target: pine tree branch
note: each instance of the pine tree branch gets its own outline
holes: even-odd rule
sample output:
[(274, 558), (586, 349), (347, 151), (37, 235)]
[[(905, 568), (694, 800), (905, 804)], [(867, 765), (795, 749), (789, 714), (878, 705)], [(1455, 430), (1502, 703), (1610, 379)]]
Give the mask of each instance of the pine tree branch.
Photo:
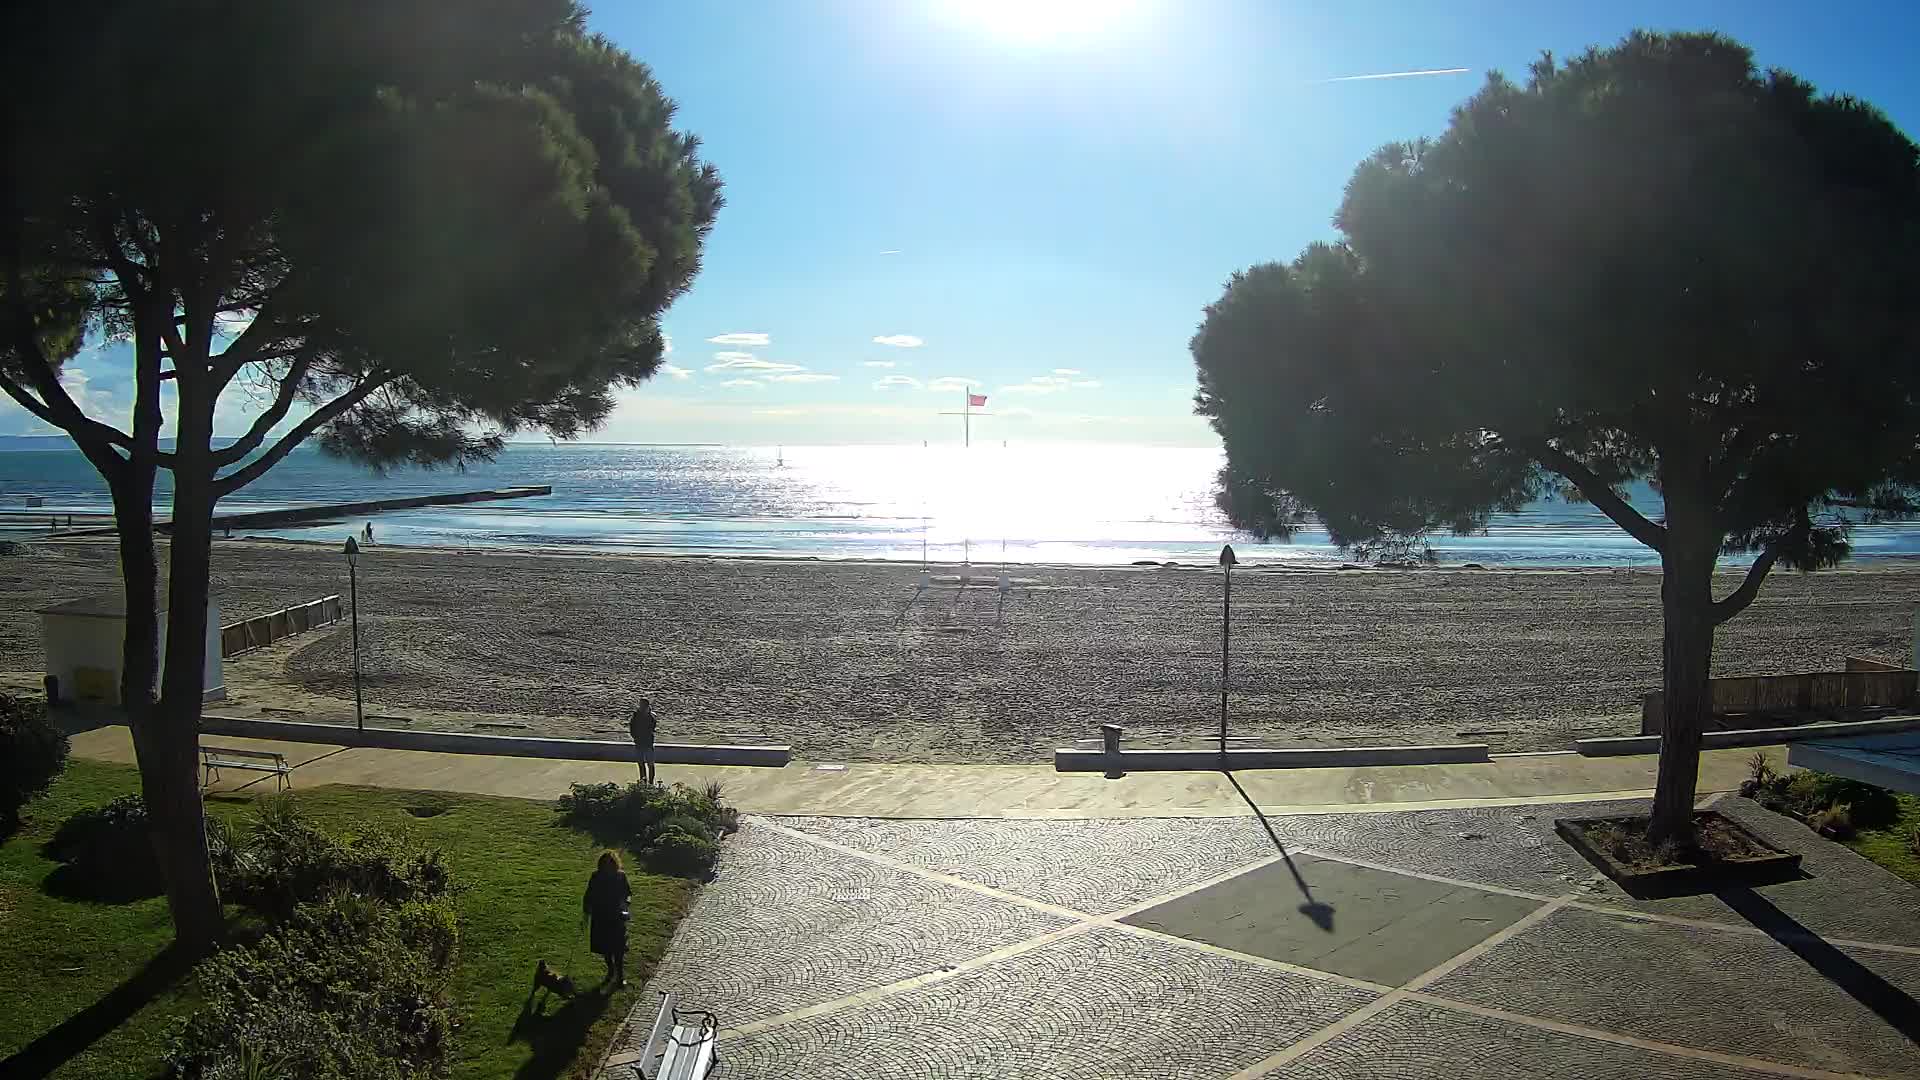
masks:
[(1665, 552), (1667, 531), (1641, 514), (1590, 469), (1573, 457), (1542, 440), (1521, 444), (1543, 467), (1560, 475), (1576, 486), (1588, 500), (1624, 530), (1645, 546), (1657, 552)]
[(287, 375), (282, 378), (274, 400), (266, 411), (256, 418), (245, 435), (234, 443), (213, 453), (212, 460), (216, 469), (239, 462), (260, 445), (270, 430), (284, 419), (298, 397), (299, 387), (311, 369), (314, 359), (311, 351), (297, 359)]
[(213, 484), (214, 498), (218, 499), (230, 494), (261, 476), (321, 427), (354, 408), (375, 392), (394, 381), (396, 375), (382, 372), (369, 375), (351, 390), (313, 412), (279, 440), (265, 453), (241, 469), (216, 479)]

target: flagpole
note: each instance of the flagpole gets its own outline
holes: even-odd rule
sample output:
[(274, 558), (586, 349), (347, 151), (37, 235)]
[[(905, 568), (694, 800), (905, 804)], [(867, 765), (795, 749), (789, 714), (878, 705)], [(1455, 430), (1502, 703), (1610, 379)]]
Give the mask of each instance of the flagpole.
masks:
[(970, 387), (963, 387), (963, 448), (970, 448), (970, 414), (972, 396)]

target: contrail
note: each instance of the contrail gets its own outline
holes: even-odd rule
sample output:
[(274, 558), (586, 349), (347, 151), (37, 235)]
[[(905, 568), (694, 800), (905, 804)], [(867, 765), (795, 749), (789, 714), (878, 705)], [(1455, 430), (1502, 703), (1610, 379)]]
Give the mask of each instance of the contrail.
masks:
[(1415, 70), (1388, 73), (1368, 74), (1329, 78), (1318, 81), (1325, 83), (1390, 79), (1457, 74), (1470, 72), (1471, 68), (1461, 67), (1454, 68)]

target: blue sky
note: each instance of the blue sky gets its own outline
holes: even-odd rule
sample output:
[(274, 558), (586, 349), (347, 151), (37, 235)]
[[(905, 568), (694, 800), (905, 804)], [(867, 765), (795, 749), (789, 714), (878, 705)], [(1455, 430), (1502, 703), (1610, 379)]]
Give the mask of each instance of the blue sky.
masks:
[[(1120, 441), (1212, 445), (1212, 434), (1190, 414), (1192, 375), (1185, 342), (1233, 269), (1295, 254), (1306, 242), (1334, 235), (1329, 220), (1353, 165), (1384, 141), (1443, 131), (1449, 110), (1495, 68), (1517, 76), (1543, 48), (1563, 54), (1614, 41), (1633, 27), (1722, 30), (1754, 46), (1760, 61), (1877, 103), (1910, 133), (1920, 129), (1920, 89), (1907, 73), (1920, 26), (1920, 5), (1897, 3), (1447, 3), (1282, 4), (1276, 0), (794, 0), (716, 4), (604, 2), (591, 25), (650, 64), (727, 183), (727, 198), (694, 289), (668, 313), (672, 371), (625, 396), (602, 440), (791, 443), (956, 441), (959, 423), (934, 415), (959, 403), (958, 379), (976, 382), (996, 416), (974, 423), (978, 439)], [(72, 377), (110, 415), (124, 389), (124, 351), (110, 348), (85, 354)], [(1341, 77), (1452, 68), (1464, 73), (1347, 81)], [(245, 423), (246, 402), (222, 402), (222, 430)], [(0, 410), (0, 433), (33, 430), (30, 417)]]

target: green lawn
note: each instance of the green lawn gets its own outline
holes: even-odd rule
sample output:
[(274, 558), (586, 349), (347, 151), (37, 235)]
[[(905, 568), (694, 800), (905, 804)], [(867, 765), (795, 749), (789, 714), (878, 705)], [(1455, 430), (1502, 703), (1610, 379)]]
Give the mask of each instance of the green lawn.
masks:
[(1846, 844), (1857, 852), (1911, 882), (1920, 885), (1920, 856), (1913, 851), (1912, 840), (1915, 830), (1920, 828), (1920, 795), (1896, 794), (1901, 813), (1899, 819), (1891, 825), (1880, 829), (1862, 829)]
[[(516, 799), (329, 786), (295, 793), (301, 809), (316, 822), (343, 833), (375, 825), (403, 825), (446, 851), (457, 883), (462, 921), (461, 961), (452, 986), (458, 1020), (453, 1076), (481, 1080), (585, 1076), (636, 999), (638, 986), (660, 957), (691, 893), (690, 882), (634, 872), (628, 990), (606, 997), (591, 992), (604, 968), (584, 947), (579, 900), (599, 849), (588, 837), (556, 824), (557, 815), (545, 804)], [(63, 898), (45, 882), (56, 865), (41, 855), (40, 845), (69, 813), (139, 789), (135, 769), (75, 759), (47, 797), (28, 805), (26, 825), (0, 849), (0, 1020), (0, 1056), (26, 1052), (25, 1060), (0, 1060), (0, 1075), (103, 1078), (156, 1076), (168, 1021), (192, 1009), (189, 981), (164, 952), (172, 934), (161, 897), (111, 905)], [(525, 1013), (534, 966), (541, 957), (580, 979), (586, 991), (568, 1004), (548, 1000), (541, 1014)], [(244, 826), (251, 799), (215, 796), (209, 811)]]

